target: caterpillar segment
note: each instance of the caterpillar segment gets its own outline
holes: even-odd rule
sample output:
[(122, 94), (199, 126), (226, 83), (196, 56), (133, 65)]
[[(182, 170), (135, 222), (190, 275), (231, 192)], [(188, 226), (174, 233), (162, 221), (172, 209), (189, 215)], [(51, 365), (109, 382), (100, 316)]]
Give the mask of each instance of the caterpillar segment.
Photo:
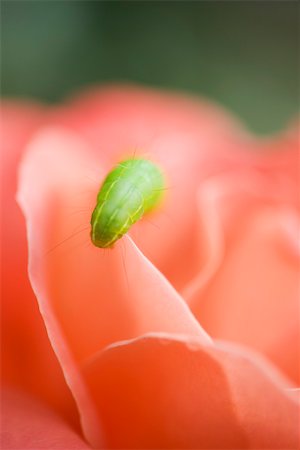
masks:
[(135, 223), (145, 214), (151, 211), (160, 203), (164, 189), (164, 178), (160, 169), (153, 162), (143, 159), (129, 159), (119, 163), (106, 177), (101, 187), (97, 196), (97, 203), (91, 218), (91, 240), (94, 245), (101, 248), (105, 248), (112, 247), (115, 242), (128, 232), (131, 227)]

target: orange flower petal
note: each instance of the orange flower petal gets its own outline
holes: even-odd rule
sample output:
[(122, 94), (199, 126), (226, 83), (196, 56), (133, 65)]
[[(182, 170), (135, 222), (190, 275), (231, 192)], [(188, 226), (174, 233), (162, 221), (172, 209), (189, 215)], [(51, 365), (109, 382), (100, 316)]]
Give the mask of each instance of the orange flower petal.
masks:
[[(148, 332), (158, 331), (197, 336), (201, 342), (210, 343), (210, 339), (196, 320), (183, 300), (155, 267), (146, 259), (129, 238), (124, 238), (114, 249), (102, 250), (92, 246), (89, 240), (89, 222), (92, 209), (88, 209), (90, 200), (96, 198), (96, 191), (88, 193), (89, 180), (85, 176), (88, 170), (96, 164), (102, 170), (101, 162), (92, 158), (88, 147), (75, 135), (56, 129), (49, 129), (40, 133), (31, 143), (22, 166), (20, 183), (19, 200), (27, 221), (29, 248), (29, 273), (52, 344), (64, 370), (67, 379), (79, 406), (86, 434), (91, 442), (99, 444), (101, 437), (100, 427), (93, 409), (93, 401), (87, 393), (77, 363), (90, 357), (105, 346), (119, 340), (132, 338)], [(70, 209), (80, 194), (85, 198), (87, 210), (80, 219), (72, 216)], [(84, 233), (71, 234), (81, 224), (86, 229)], [(56, 246), (63, 238), (67, 239), (60, 245)]]
[(188, 449), (227, 448), (296, 448), (299, 443), (298, 421), (299, 417), (299, 406), (285, 388), (289, 385), (277, 373), (254, 355), (248, 355), (246, 351), (219, 343), (217, 346), (204, 346), (190, 339), (176, 340), (170, 337), (161, 335), (150, 335), (133, 341), (118, 343), (102, 352), (86, 366), (84, 372), (103, 424), (106, 440), (110, 448), (183, 448)]

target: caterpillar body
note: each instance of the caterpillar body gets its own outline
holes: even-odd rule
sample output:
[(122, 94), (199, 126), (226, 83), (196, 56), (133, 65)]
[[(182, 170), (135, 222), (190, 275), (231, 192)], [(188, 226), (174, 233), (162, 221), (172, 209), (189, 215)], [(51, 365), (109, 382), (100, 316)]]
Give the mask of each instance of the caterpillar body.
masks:
[(158, 204), (162, 197), (164, 189), (164, 178), (160, 169), (151, 161), (144, 159), (128, 159), (121, 162), (109, 172), (104, 181), (97, 196), (97, 203), (91, 218), (91, 239), (93, 244), (98, 247), (103, 248), (112, 247), (115, 242), (128, 232), (131, 226), (141, 218), (146, 213), (154, 209)]

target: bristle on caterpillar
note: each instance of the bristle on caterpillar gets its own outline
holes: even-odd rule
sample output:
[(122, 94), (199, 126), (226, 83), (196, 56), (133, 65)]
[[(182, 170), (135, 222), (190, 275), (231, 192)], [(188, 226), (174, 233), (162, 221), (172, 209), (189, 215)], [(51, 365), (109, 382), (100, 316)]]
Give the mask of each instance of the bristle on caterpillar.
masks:
[(91, 240), (94, 245), (101, 248), (105, 248), (112, 247), (115, 242), (128, 232), (132, 225), (139, 220), (142, 216), (155, 208), (160, 202), (162, 198), (165, 186), (165, 182), (164, 177), (159, 167), (151, 161), (144, 159), (128, 159), (121, 162), (109, 172), (104, 181), (97, 196), (97, 203), (91, 218)]

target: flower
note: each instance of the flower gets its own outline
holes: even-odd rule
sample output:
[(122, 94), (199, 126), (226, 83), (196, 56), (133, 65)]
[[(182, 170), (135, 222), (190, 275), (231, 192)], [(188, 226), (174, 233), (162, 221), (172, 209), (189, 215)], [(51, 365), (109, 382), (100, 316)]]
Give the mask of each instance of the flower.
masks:
[[(5, 153), (7, 189), (3, 192), (8, 216), (4, 224), (5, 288), (4, 308), (6, 349), (3, 355), (6, 381), (43, 401), (43, 406), (8, 391), (6, 396), (8, 413), (27, 405), (28, 417), (16, 412), (17, 432), (12, 433), (12, 420), (7, 420), (6, 445), (32, 448), (41, 432), (46, 433), (45, 444), (54, 449), (53, 433), (60, 448), (88, 448), (81, 438), (81, 432), (91, 447), (103, 448), (294, 448), (299, 445), (298, 424), (299, 404), (295, 395), (298, 378), (299, 325), (297, 297), (299, 261), (298, 233), (299, 217), (297, 190), (297, 136), (294, 128), (272, 139), (257, 139), (249, 135), (228, 113), (205, 101), (198, 102), (184, 97), (130, 87), (116, 87), (90, 91), (62, 106), (49, 109), (32, 105), (4, 104), (9, 151)], [(163, 168), (167, 185), (164, 203), (158, 210), (135, 225), (129, 235), (117, 242), (113, 250), (102, 250), (89, 243), (89, 223), (99, 185), (112, 166), (123, 157), (137, 154), (151, 158)], [(19, 173), (17, 201), (24, 215), (25, 223), (13, 198), (17, 169)], [(28, 247), (30, 285), (26, 276), (26, 239)], [(34, 421), (38, 414), (42, 423)]]

